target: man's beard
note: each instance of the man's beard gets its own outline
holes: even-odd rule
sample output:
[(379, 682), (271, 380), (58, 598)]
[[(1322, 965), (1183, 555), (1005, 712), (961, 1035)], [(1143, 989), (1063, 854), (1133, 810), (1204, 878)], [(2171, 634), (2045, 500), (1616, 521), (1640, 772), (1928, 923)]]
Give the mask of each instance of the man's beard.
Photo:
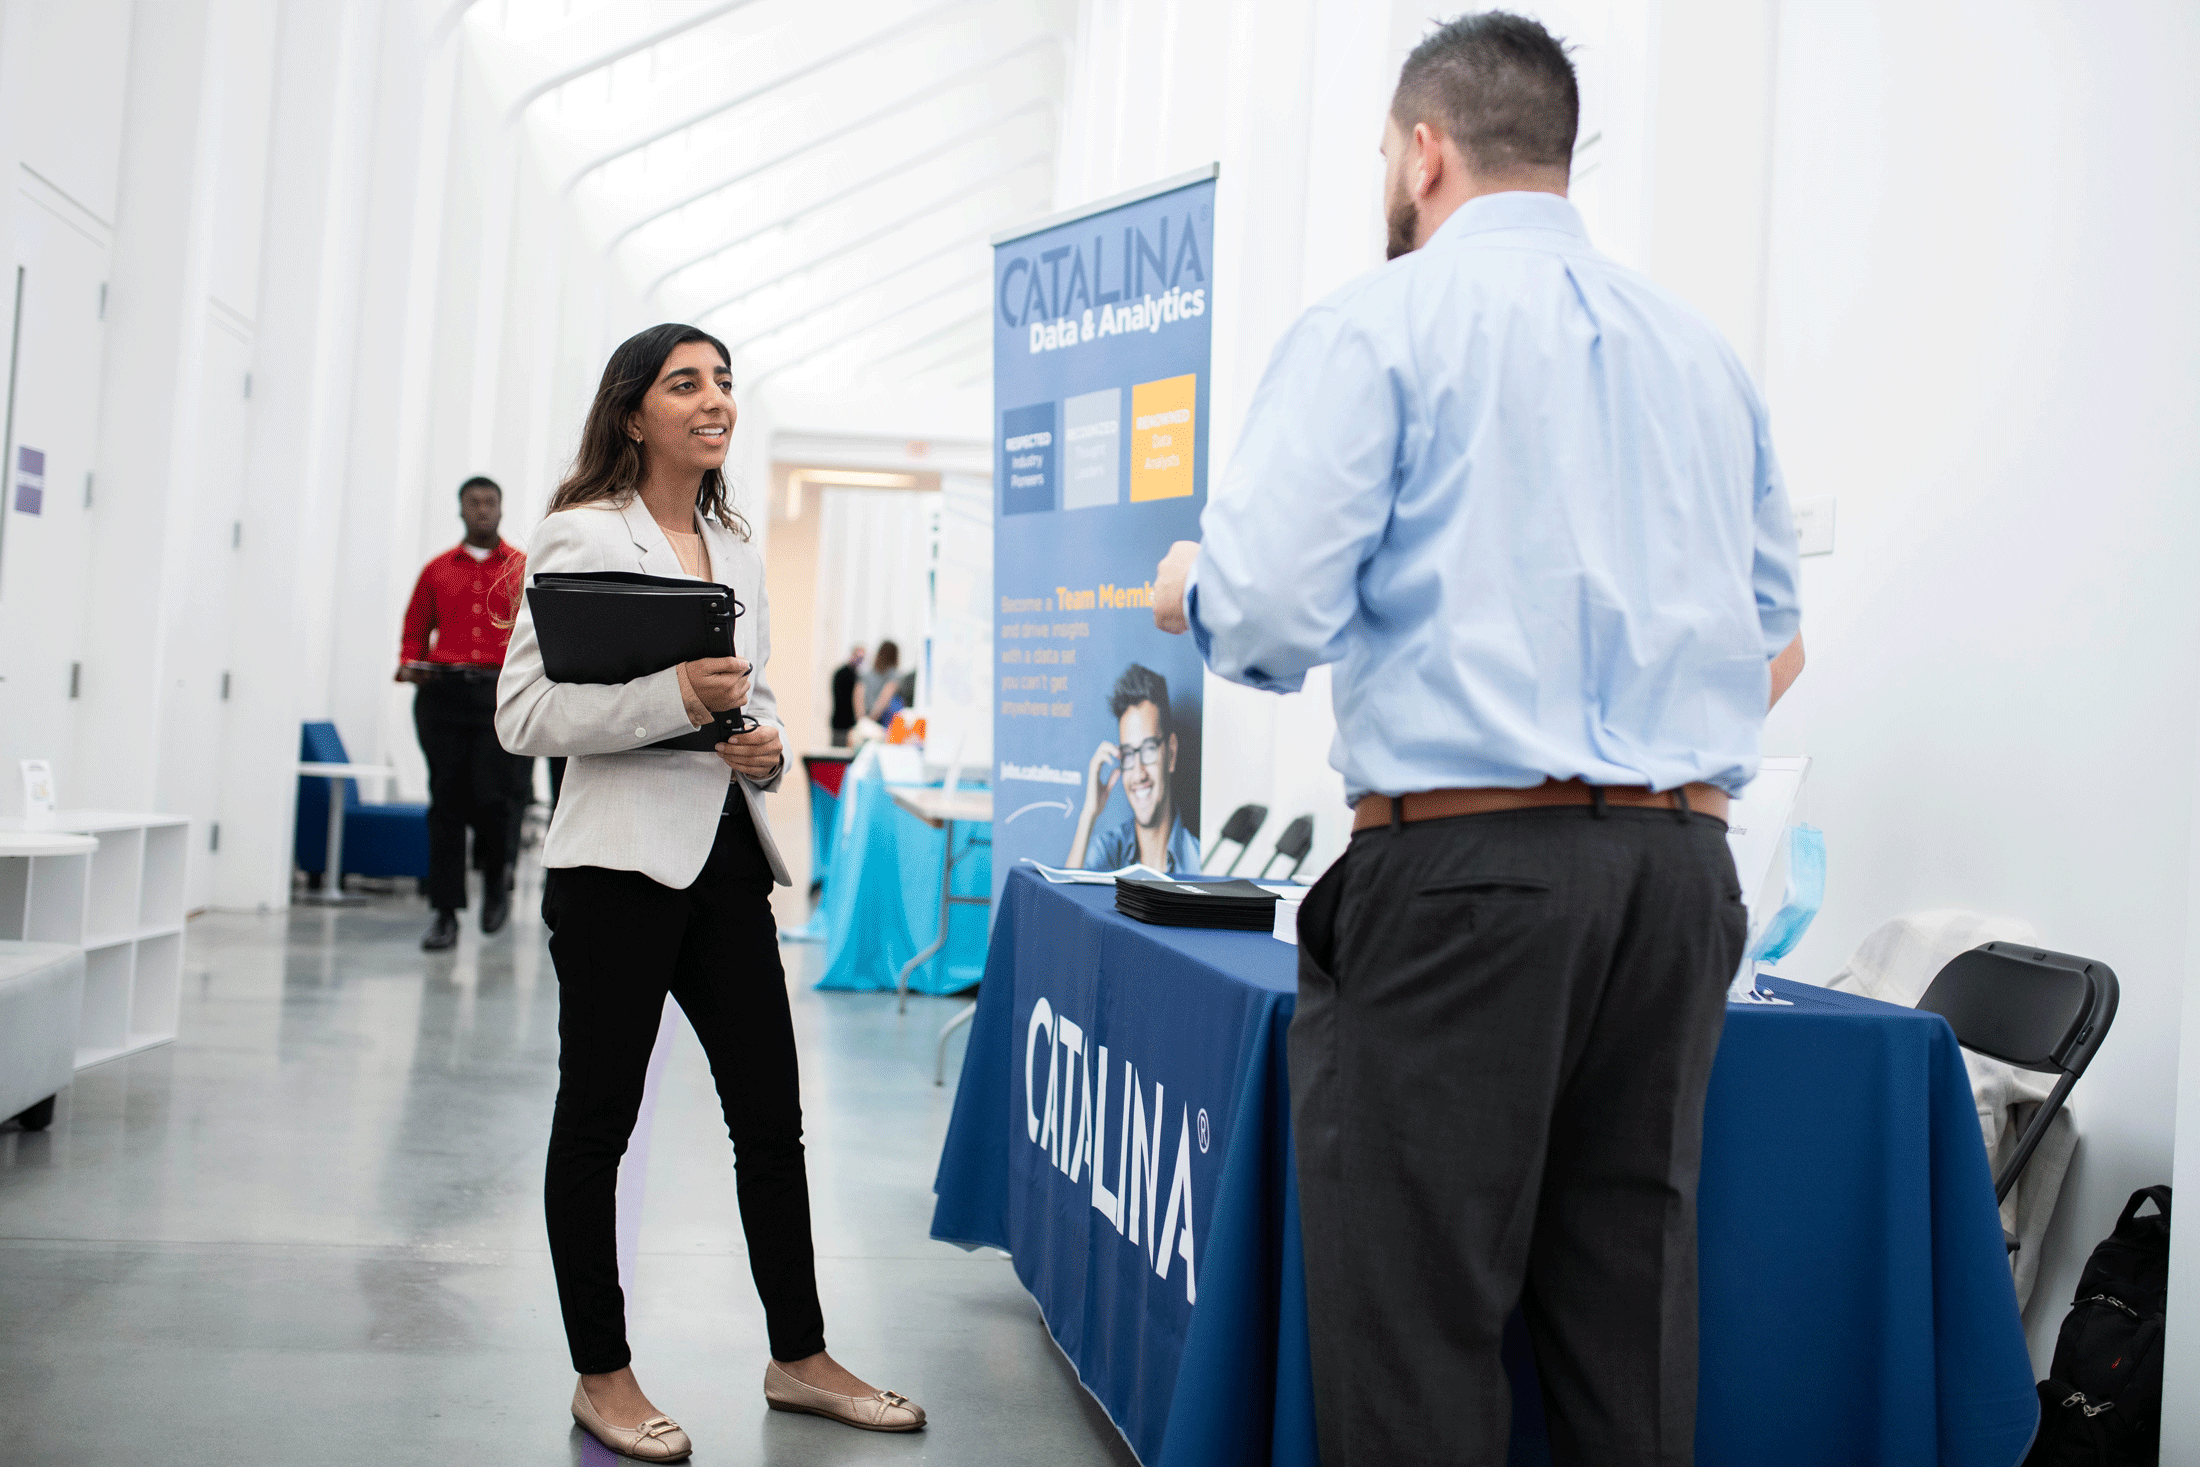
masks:
[(1394, 260), (1415, 249), (1418, 223), (1418, 209), (1411, 196), (1400, 190), (1389, 204), (1386, 213), (1387, 230), (1386, 259)]

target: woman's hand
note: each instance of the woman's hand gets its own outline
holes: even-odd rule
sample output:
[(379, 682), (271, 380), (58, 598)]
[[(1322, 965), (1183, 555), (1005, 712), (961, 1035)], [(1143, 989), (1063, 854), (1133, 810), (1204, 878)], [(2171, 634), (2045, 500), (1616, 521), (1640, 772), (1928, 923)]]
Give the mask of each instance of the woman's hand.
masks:
[(683, 664), (689, 685), (707, 710), (721, 713), (742, 706), (749, 700), (751, 663), (742, 658), (704, 658)]
[(754, 730), (736, 735), (728, 741), (718, 744), (715, 751), (726, 765), (736, 773), (756, 783), (766, 782), (777, 772), (783, 760), (783, 746), (779, 730), (769, 725), (761, 725)]

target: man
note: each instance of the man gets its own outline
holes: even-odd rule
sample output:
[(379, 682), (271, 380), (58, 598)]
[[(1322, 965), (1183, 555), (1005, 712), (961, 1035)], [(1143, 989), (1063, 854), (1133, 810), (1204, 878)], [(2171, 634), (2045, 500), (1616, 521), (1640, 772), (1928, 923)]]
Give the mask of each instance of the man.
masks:
[[(1129, 665), (1113, 687), (1109, 706), (1118, 723), (1117, 740), (1100, 742), (1089, 762), (1085, 800), (1064, 866), (1073, 869), (1117, 870), (1137, 863), (1165, 873), (1193, 873), (1199, 868), (1198, 842), (1176, 818), (1171, 787), (1178, 757), (1178, 739), (1172, 727), (1167, 681), (1159, 674), (1136, 663)], [(1096, 823), (1116, 785), (1122, 785), (1130, 819), (1100, 835), (1097, 851), (1092, 849)]]
[(861, 644), (853, 647), (847, 661), (834, 671), (831, 680), (832, 707), (830, 721), (831, 745), (836, 748), (847, 747), (854, 727), (858, 721), (857, 697), (866, 650)]
[(1516, 1304), (1528, 1317), (1557, 1463), (1671, 1467), (1691, 1461), (1696, 1384), (1695, 1199), (1705, 1087), (1746, 934), (1722, 816), (1757, 768), (1762, 717), (1801, 665), (1793, 526), (1761, 405), (1745, 372), (1711, 326), (1675, 297), (1597, 254), (1565, 196), (1577, 118), (1576, 81), (1562, 47), (1532, 21), (1492, 12), (1441, 26), (1405, 62), (1383, 140), (1391, 263), (1314, 307), (1286, 334), (1251, 405), (1234, 461), (1202, 518), (1203, 542), (1175, 546), (1157, 574), (1156, 622), (1192, 633), (1217, 673), (1264, 689), (1295, 690), (1310, 666), (1335, 662), (1336, 758), (1356, 807), (1352, 842), (1306, 901), (1290, 1068), (1321, 1452), (1324, 1464), (1500, 1464), (1506, 1459), (1510, 1403), (1499, 1338)]
[(505, 752), (494, 731), (495, 688), (526, 573), (524, 553), (500, 539), (501, 489), (495, 481), (477, 476), (462, 484), (458, 498), (466, 534), (461, 544), (431, 560), (421, 573), (405, 615), (398, 680), (416, 683), (414, 723), (429, 768), (429, 900), (436, 916), (421, 945), (426, 951), (446, 951), (457, 942), (457, 912), (466, 908), (467, 832), (470, 826), (483, 885), (482, 932), (494, 935), (509, 916), (514, 802), (522, 798), (519, 768), (532, 763)]

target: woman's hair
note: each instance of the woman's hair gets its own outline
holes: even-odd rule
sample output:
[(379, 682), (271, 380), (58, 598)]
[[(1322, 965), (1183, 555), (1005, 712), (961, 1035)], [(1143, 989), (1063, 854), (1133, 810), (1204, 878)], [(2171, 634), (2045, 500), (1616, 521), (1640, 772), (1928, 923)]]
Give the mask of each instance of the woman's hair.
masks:
[(873, 672), (880, 673), (891, 672), (898, 668), (898, 645), (892, 640), (881, 641), (873, 660)]
[[(550, 500), (546, 514), (606, 500), (624, 504), (637, 493), (648, 475), (644, 447), (628, 435), (628, 419), (638, 410), (674, 348), (690, 342), (707, 342), (730, 368), (730, 355), (722, 341), (692, 325), (665, 322), (630, 337), (612, 352), (590, 408), (572, 464)], [(749, 526), (732, 505), (723, 471), (714, 468), (702, 474), (695, 499), (698, 513), (716, 518), (743, 540), (749, 537)]]

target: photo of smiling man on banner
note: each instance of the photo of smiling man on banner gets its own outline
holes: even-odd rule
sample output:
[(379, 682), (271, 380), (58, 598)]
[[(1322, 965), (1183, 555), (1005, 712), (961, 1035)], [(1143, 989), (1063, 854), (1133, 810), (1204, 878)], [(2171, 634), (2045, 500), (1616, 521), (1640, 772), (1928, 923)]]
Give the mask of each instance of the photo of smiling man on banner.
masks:
[[(1070, 869), (1118, 870), (1136, 863), (1168, 874), (1195, 873), (1199, 865), (1198, 841), (1178, 816), (1173, 783), (1180, 747), (1173, 725), (1167, 679), (1143, 664), (1131, 663), (1116, 681), (1108, 705), (1117, 722), (1115, 740), (1102, 739), (1090, 759), (1085, 784), (1085, 800), (1064, 866)], [(1129, 817), (1099, 834), (1095, 845), (1095, 829), (1117, 785), (1121, 785)]]

